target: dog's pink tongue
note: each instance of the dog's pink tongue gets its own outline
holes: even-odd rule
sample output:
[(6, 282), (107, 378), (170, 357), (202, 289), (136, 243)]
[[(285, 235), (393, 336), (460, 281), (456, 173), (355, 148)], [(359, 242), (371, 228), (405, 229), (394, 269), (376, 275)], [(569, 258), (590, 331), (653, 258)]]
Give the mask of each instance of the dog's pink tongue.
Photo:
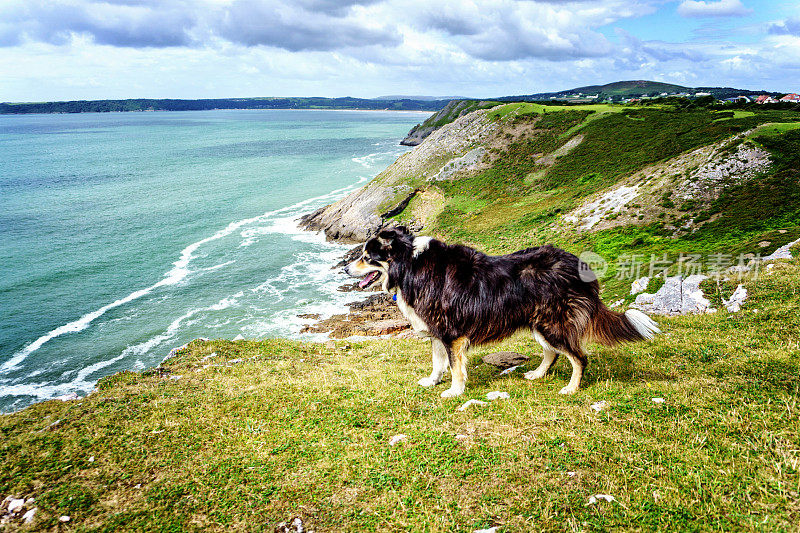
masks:
[(369, 274), (363, 279), (359, 282), (359, 287), (362, 288), (366, 287), (376, 276), (378, 272), (372, 272)]

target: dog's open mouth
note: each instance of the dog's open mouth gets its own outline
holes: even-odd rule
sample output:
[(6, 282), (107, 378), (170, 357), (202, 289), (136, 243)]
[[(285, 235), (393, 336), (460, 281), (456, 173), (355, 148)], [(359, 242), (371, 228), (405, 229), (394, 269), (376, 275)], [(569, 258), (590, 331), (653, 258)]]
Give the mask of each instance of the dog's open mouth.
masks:
[(379, 277), (380, 273), (378, 270), (371, 272), (364, 278), (358, 284), (360, 288), (365, 288), (373, 282)]

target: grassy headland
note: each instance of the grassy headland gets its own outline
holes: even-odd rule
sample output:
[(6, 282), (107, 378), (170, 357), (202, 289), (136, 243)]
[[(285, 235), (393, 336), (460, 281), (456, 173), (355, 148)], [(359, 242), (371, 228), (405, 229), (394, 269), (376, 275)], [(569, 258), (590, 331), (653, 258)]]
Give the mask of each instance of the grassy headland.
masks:
[[(536, 383), (522, 379), (522, 372), (536, 367), (541, 348), (524, 334), (497, 346), (478, 349), (470, 358), (470, 380), (464, 397), (447, 400), (415, 383), (430, 370), (430, 345), (421, 340), (344, 341), (319, 344), (280, 340), (195, 342), (153, 371), (121, 373), (101, 381), (96, 392), (81, 400), (44, 402), (0, 418), (0, 497), (34, 498), (37, 511), (30, 526), (15, 518), (5, 527), (41, 530), (270, 530), (295, 516), (317, 531), (467, 531), (499, 525), (499, 531), (625, 530), (797, 531), (800, 520), (800, 249), (794, 248), (795, 259), (778, 261), (755, 276), (707, 281), (707, 293), (720, 311), (712, 315), (656, 318), (665, 333), (651, 342), (609, 348), (594, 346), (582, 390), (568, 398), (557, 393), (569, 376), (568, 362), (559, 361), (551, 375)], [(497, 124), (481, 167), (459, 173), (456, 179), (432, 182), (417, 174), (405, 177), (419, 191), (397, 219), (424, 222), (427, 233), (499, 253), (551, 241), (575, 252), (594, 250), (612, 262), (625, 254), (723, 254), (758, 253), (800, 238), (800, 132), (797, 112), (783, 111), (721, 114), (707, 109), (519, 105), (491, 110)], [(769, 152), (772, 166), (750, 179), (726, 182), (720, 193), (690, 202), (676, 193), (704, 163), (740, 153), (740, 147)], [(647, 191), (599, 229), (582, 230), (565, 222), (564, 215), (608, 190), (629, 182)], [(507, 376), (481, 361), (481, 355), (502, 348), (532, 355), (530, 362)], [(612, 265), (603, 278), (605, 301), (625, 296), (630, 286)], [(742, 312), (729, 314), (720, 303), (742, 281), (750, 295)], [(507, 391), (511, 398), (456, 411), (463, 402), (495, 390)], [(597, 494), (614, 496), (614, 501), (589, 502)], [(388, 441), (401, 433), (408, 437), (392, 447)], [(589, 406), (606, 401), (599, 413)]]
[[(415, 383), (429, 368), (429, 345), (422, 341), (337, 342), (335, 346), (284, 341), (194, 342), (156, 371), (120, 374), (100, 381), (99, 391), (79, 401), (42, 403), (0, 418), (0, 494), (36, 498), (37, 513), (31, 529), (60, 529), (59, 516), (71, 516), (67, 527), (86, 531), (139, 530), (224, 530), (271, 531), (276, 523), (298, 516), (317, 531), (467, 531), (497, 525), (501, 531), (682, 530), (794, 531), (800, 519), (800, 407), (797, 402), (800, 385), (800, 260), (778, 262), (773, 272), (746, 283), (752, 297), (745, 312), (658, 319), (666, 333), (650, 343), (595, 349), (582, 390), (570, 398), (556, 393), (570, 375), (567, 363), (560, 361), (552, 375), (536, 383), (524, 380), (521, 372), (536, 367), (539, 347), (524, 335), (501, 346), (533, 355), (531, 363), (505, 377), (479, 359), (485, 348), (471, 356), (469, 388), (462, 399), (445, 399)], [(511, 398), (455, 411), (467, 398), (483, 399), (492, 390), (508, 391)], [(617, 501), (587, 504), (594, 494), (611, 494)], [(604, 399), (608, 407), (596, 413), (588, 406)], [(409, 437), (393, 447), (388, 440), (400, 433)]]

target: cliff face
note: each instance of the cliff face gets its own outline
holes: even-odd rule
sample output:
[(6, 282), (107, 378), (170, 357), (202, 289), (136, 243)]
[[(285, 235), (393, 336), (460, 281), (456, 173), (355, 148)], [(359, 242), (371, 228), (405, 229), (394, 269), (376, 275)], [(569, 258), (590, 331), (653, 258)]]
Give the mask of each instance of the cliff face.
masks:
[(460, 117), (436, 130), (421, 144), (402, 156), (363, 188), (334, 203), (301, 218), (300, 226), (306, 229), (325, 232), (327, 238), (345, 243), (356, 243), (365, 241), (383, 225), (387, 219), (401, 211), (428, 180), (437, 176), (449, 162), (488, 142), (498, 124), (489, 118), (485, 110), (479, 110)]
[(432, 133), (446, 124), (450, 123), (462, 116), (477, 110), (493, 107), (500, 102), (465, 100), (453, 100), (443, 108), (420, 124), (414, 127), (400, 144), (407, 146), (417, 146)]

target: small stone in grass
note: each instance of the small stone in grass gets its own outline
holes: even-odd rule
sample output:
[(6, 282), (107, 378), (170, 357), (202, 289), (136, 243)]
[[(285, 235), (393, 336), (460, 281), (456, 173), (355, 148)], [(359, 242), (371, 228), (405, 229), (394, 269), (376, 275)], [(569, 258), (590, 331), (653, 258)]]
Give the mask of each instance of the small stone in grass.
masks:
[(665, 398), (655, 397), (651, 400), (655, 403), (663, 403), (665, 402)]
[(28, 510), (22, 517), (23, 521), (28, 524), (32, 522), (37, 509), (35, 508)]
[(459, 411), (463, 411), (465, 410), (472, 405), (487, 405), (487, 403), (486, 402), (474, 399), (471, 399), (466, 402), (457, 409)]
[(529, 356), (526, 355), (508, 351), (490, 353), (482, 357), (482, 361), (485, 363), (502, 368), (506, 368), (524, 363), (529, 360)]
[(497, 526), (494, 526), (487, 529), (485, 529), (475, 530), (474, 533), (496, 533), (497, 531)]
[(602, 401), (596, 402), (590, 405), (590, 409), (596, 412), (599, 412), (608, 407), (607, 401), (603, 400)]
[(455, 437), (456, 440), (464, 440), (469, 438), (469, 436), (464, 434), (459, 434), (455, 435)]
[(407, 435), (403, 434), (399, 434), (390, 438), (389, 444), (390, 446), (394, 446), (400, 442), (408, 439)]
[(501, 374), (498, 375), (505, 375), (509, 374), (518, 368), (519, 368), (520, 365), (516, 365), (506, 369), (499, 373)]
[(58, 400), (65, 402), (68, 401), (76, 400), (80, 399), (76, 392), (71, 392), (63, 395), (58, 396), (53, 399)]
[(505, 392), (497, 391), (493, 391), (488, 393), (487, 394), (486, 396), (488, 400), (505, 399), (511, 398), (510, 397), (509, 393)]
[(19, 510), (21, 510), (25, 502), (25, 499), (16, 499), (12, 497), (8, 504), (8, 513), (15, 513)]
[(71, 519), (71, 517), (66, 515), (63, 515), (59, 517), (59, 521), (63, 523), (69, 522)]
[(607, 502), (611, 502), (615, 501), (615, 497), (610, 495), (602, 494), (597, 494), (590, 496), (587, 504), (584, 504), (587, 506), (595, 504), (602, 500)]

